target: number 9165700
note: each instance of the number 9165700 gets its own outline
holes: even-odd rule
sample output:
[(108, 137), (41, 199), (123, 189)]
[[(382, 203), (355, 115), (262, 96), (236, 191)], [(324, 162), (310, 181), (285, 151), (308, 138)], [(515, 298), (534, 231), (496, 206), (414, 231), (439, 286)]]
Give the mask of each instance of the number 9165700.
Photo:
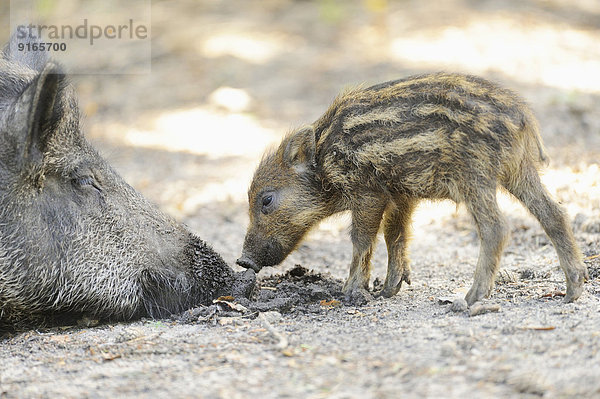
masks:
[(41, 42), (39, 43), (35, 42), (33, 43), (18, 43), (17, 47), (18, 51), (39, 52), (49, 51), (53, 51), (57, 52), (61, 51), (63, 52), (67, 50), (67, 43), (49, 42)]

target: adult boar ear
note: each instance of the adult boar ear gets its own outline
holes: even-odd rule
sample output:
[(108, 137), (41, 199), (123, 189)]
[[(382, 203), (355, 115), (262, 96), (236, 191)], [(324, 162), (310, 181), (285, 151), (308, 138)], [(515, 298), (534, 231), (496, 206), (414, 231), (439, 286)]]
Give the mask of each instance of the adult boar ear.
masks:
[(42, 71), (49, 60), (48, 51), (19, 51), (19, 45), (23, 45), (26, 49), (30, 49), (35, 45), (39, 45), (40, 39), (33, 34), (33, 32), (28, 32), (25, 26), (21, 25), (11, 37), (10, 41), (4, 48), (2, 52), (2, 58), (9, 61), (23, 65), (35, 71)]
[(20, 126), (20, 131), (24, 133), (22, 137), (22, 157), (24, 162), (37, 163), (41, 161), (51, 133), (56, 127), (57, 122), (60, 116), (60, 112), (57, 108), (59, 104), (57, 100), (60, 92), (61, 83), (65, 80), (65, 76), (57, 65), (49, 62), (44, 67), (40, 73), (20, 96), (16, 105), (14, 127)]
[(290, 166), (300, 172), (303, 172), (313, 167), (315, 160), (315, 134), (312, 126), (306, 126), (297, 131), (292, 133), (284, 151), (284, 161)]

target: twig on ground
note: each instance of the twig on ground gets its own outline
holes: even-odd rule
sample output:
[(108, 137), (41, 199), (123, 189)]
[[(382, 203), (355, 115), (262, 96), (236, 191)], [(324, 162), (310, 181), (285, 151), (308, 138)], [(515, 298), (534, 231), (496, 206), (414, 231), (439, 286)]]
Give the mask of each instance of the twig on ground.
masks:
[(278, 342), (275, 346), (276, 349), (281, 350), (287, 348), (289, 344), (287, 338), (275, 329), (267, 319), (264, 315), (264, 313), (260, 313), (258, 317), (261, 321), (265, 327), (278, 341)]

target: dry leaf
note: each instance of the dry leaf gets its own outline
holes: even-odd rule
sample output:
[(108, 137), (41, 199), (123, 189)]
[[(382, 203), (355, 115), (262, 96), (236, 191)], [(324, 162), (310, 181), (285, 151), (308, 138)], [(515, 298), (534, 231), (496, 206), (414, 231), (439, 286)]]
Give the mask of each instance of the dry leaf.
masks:
[(225, 300), (220, 299), (223, 298), (234, 298), (232, 297), (221, 297), (213, 301), (213, 303), (218, 304), (223, 304), (230, 308), (232, 310), (234, 310), (242, 313), (247, 311), (248, 309), (242, 305), (231, 301)]
[(340, 305), (340, 301), (334, 299), (329, 301), (325, 300), (321, 300), (320, 302), (320, 305), (326, 307), (335, 307)]
[(550, 298), (559, 297), (563, 297), (566, 295), (565, 293), (561, 291), (556, 290), (549, 293), (547, 293), (542, 295), (541, 298)]

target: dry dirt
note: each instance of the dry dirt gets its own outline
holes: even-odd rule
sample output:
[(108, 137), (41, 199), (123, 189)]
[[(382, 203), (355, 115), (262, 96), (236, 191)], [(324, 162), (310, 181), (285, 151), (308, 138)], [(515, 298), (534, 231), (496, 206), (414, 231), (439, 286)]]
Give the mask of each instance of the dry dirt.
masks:
[[(593, 0), (505, 1), (334, 1), (153, 1), (151, 75), (74, 75), (83, 111), (87, 112), (86, 134), (131, 184), (214, 246), (231, 265), (239, 255), (247, 223), (245, 192), (262, 150), (276, 142), (289, 128), (315, 120), (343, 87), (363, 82), (371, 83), (439, 69), (477, 73), (521, 92), (536, 112), (552, 160), (542, 180), (568, 211), (591, 276), (579, 301), (568, 305), (560, 300), (566, 285), (554, 250), (537, 222), (505, 194), (499, 200), (513, 231), (504, 254), (496, 287), (480, 315), (450, 310), (449, 300), (465, 294), (471, 283), (478, 250), (477, 234), (465, 209), (446, 202), (422, 204), (415, 215), (412, 254), (412, 282), (391, 299), (374, 299), (361, 307), (346, 303), (338, 290), (347, 273), (351, 255), (346, 215), (326, 221), (279, 267), (262, 270), (251, 302), (224, 297), (209, 308), (197, 308), (168, 319), (93, 325), (32, 330), (0, 340), (0, 398), (86, 397), (329, 398), (600, 397), (600, 144), (600, 6)], [(385, 277), (386, 247), (380, 242), (374, 257), (374, 278)], [(126, 13), (125, 2), (116, 3), (111, 12)]]

